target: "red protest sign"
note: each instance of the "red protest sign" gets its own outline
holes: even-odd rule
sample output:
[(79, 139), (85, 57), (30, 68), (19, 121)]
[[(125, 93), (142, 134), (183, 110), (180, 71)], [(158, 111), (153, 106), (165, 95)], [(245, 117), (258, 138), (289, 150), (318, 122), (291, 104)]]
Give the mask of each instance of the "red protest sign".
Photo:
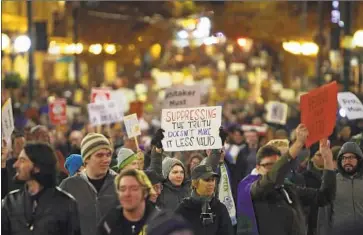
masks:
[(106, 87), (107, 88), (92, 88), (91, 93), (91, 103), (107, 101), (111, 99), (110, 89)]
[(49, 116), (50, 120), (53, 125), (59, 125), (64, 124), (67, 122), (66, 107), (67, 106), (66, 99), (57, 99), (50, 103), (49, 104)]
[(337, 92), (338, 90), (336, 82), (333, 82), (315, 89), (310, 92), (306, 94), (301, 96), (300, 100), (301, 118), (301, 122), (308, 128), (309, 134), (308, 138), (306, 142), (306, 147), (309, 147), (316, 142), (331, 135), (334, 129), (336, 121), (337, 101)]

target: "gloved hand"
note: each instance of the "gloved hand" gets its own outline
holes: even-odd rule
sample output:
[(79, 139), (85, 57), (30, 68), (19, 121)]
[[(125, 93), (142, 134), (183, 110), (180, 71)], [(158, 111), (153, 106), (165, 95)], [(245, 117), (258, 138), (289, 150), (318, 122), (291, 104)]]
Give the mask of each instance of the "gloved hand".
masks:
[(219, 130), (219, 135), (222, 141), (222, 145), (223, 147), (228, 136), (228, 133), (222, 128), (224, 127), (220, 127)]
[(162, 143), (163, 138), (164, 140), (164, 136), (163, 132), (166, 132), (162, 129), (159, 129), (155, 134), (152, 139), (151, 144), (155, 146), (160, 149), (163, 148)]

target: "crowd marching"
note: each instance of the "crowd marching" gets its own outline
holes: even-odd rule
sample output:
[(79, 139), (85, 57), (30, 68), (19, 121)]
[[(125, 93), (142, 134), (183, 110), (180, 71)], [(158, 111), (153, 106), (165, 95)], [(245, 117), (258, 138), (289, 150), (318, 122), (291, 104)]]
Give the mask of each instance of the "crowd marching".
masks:
[[(289, 119), (285, 128), (270, 128), (261, 132), (262, 118), (258, 111), (243, 113), (243, 110), (228, 102), (222, 106), (222, 126), (218, 129), (222, 148), (174, 152), (165, 151), (165, 131), (148, 119), (148, 127), (137, 141), (112, 126), (106, 130), (95, 131), (82, 124), (72, 125), (73, 129), (67, 135), (67, 139), (61, 138), (46, 126), (38, 125), (28, 129), (14, 131), (10, 142), (2, 140), (1, 157), (2, 210), (1, 223), (2, 234), (73, 235), (145, 234), (150, 235), (178, 234), (239, 235), (298, 235), (363, 234), (363, 187), (362, 118), (352, 125), (339, 123), (333, 135), (322, 139), (308, 149), (305, 144), (309, 134), (308, 126)], [(241, 119), (250, 124), (253, 128), (245, 129), (241, 123)]]

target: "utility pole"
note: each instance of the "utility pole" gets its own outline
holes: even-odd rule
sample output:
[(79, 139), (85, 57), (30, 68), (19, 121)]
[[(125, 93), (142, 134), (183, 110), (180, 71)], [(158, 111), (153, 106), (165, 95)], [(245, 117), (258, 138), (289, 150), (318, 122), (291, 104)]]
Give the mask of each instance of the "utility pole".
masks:
[[(72, 6), (73, 25), (73, 43), (75, 44), (79, 43), (79, 13), (80, 3), (78, 2), (74, 2)], [(79, 61), (79, 57), (75, 52), (74, 57), (74, 72), (75, 76), (76, 88), (80, 88), (80, 70)]]
[(323, 6), (324, 2), (323, 1), (319, 1), (318, 4), (318, 21), (319, 27), (318, 34), (316, 40), (319, 47), (319, 51), (317, 57), (316, 70), (317, 82), (318, 86), (321, 86), (323, 82), (321, 69), (323, 62), (323, 57), (324, 37), (323, 33), (324, 27), (324, 17)]
[(29, 107), (31, 104), (33, 99), (34, 89), (34, 58), (35, 40), (33, 32), (33, 25), (32, 6), (32, 1), (26, 1), (27, 7), (27, 16), (28, 32), (28, 36), (30, 39), (31, 43), (30, 47), (28, 51), (28, 59), (29, 63), (28, 68), (28, 99)]

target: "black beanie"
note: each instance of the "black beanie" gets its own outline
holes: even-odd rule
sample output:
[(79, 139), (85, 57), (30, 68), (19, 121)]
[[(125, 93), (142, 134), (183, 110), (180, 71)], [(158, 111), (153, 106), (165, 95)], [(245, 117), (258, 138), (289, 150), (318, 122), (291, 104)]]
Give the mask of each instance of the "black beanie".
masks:
[(146, 231), (147, 235), (168, 235), (171, 233), (179, 231), (187, 230), (191, 232), (191, 234), (193, 234), (191, 226), (179, 215), (176, 214), (170, 211), (162, 211), (158, 213), (152, 218), (151, 218), (150, 222), (147, 227)]

